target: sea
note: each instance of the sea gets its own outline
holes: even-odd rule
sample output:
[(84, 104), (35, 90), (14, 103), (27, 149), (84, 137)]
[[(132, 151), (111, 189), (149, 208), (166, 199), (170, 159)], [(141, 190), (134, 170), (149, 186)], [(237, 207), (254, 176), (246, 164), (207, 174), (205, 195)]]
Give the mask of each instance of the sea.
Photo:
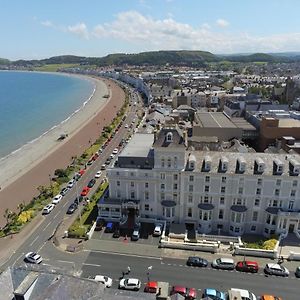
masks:
[(45, 134), (56, 126), (70, 118), (75, 113), (83, 107), (91, 97), (94, 91), (95, 87), (92, 81), (78, 77), (61, 74), (36, 72), (10, 71), (0, 71), (0, 159), (4, 159), (7, 156), (16, 151), (20, 151), (21, 147), (27, 143), (31, 143)]

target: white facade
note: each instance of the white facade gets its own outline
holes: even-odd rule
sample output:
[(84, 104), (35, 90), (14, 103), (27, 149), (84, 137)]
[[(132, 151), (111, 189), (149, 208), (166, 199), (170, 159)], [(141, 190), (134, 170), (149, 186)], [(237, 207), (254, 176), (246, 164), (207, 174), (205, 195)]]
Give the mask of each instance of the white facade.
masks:
[[(169, 222), (184, 223), (193, 223), (200, 232), (205, 233), (222, 231), (235, 235), (240, 235), (244, 233), (262, 234), (269, 236), (276, 233), (287, 232), (300, 232), (300, 184), (299, 180), (300, 164), (300, 159), (298, 155), (254, 153), (215, 152), (193, 151), (186, 150), (184, 136), (179, 135), (176, 130), (162, 129), (153, 145), (154, 163), (145, 169), (135, 166), (129, 168), (115, 166), (108, 170), (107, 174), (110, 186), (110, 197), (114, 207), (126, 208), (126, 203), (132, 202), (141, 217), (155, 219), (164, 219)], [(132, 147), (129, 143), (126, 147)]]

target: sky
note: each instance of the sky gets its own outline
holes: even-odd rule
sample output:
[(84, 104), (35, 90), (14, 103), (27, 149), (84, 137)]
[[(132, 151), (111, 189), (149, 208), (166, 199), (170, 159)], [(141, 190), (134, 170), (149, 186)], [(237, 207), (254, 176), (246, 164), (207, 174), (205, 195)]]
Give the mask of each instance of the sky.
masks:
[(300, 51), (300, 0), (109, 0), (53, 0), (49, 1), (35, 0), (0, 0), (0, 57), (13, 60), (20, 59), (39, 59), (59, 55), (73, 55), (101, 57), (111, 53), (136, 53), (145, 51), (164, 50), (199, 50), (208, 51), (217, 54)]

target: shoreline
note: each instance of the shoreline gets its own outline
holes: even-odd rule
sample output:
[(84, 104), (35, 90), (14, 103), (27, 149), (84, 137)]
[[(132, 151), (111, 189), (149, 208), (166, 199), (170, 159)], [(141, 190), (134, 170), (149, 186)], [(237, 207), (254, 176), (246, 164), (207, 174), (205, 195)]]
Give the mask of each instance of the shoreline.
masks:
[[(0, 164), (1, 172), (6, 178), (4, 184), (2, 183), (0, 193), (0, 213), (2, 217), (6, 208), (15, 211), (19, 203), (23, 202), (28, 203), (38, 193), (37, 188), (40, 185), (49, 185), (49, 175), (53, 176), (55, 169), (64, 168), (70, 164), (71, 157), (80, 155), (99, 137), (103, 127), (109, 125), (122, 105), (125, 99), (124, 91), (116, 84), (112, 81), (102, 78), (81, 75), (84, 79), (93, 80), (97, 85), (96, 90), (91, 98), (78, 113), (60, 126), (57, 127), (49, 133), (28, 146), (28, 151), (19, 151), (14, 155), (5, 160), (5, 167), (3, 160)], [(62, 132), (62, 128), (67, 129), (68, 137), (61, 141), (56, 141)], [(5, 225), (4, 218), (0, 217), (0, 226)], [(109, 99), (102, 96), (109, 94)]]
[[(27, 142), (23, 145), (5, 156), (0, 158), (0, 169), (7, 176), (0, 176), (0, 186), (2, 190), (25, 173), (27, 172), (28, 167), (36, 164), (40, 161), (41, 158), (45, 158), (45, 154), (48, 155), (62, 145), (65, 141), (57, 141), (57, 138), (62, 134), (66, 133), (70, 137), (88, 121), (91, 116), (91, 109), (95, 109), (96, 114), (104, 104), (106, 99), (102, 97), (109, 92), (106, 85), (102, 84), (101, 80), (96, 78), (82, 75), (77, 75), (58, 73), (61, 76), (70, 76), (77, 77), (83, 80), (90, 80), (93, 84), (93, 88), (92, 92), (79, 107), (59, 123), (57, 123), (37, 137)], [(12, 165), (16, 165), (17, 169), (11, 168)], [(99, 99), (102, 103), (96, 103)]]

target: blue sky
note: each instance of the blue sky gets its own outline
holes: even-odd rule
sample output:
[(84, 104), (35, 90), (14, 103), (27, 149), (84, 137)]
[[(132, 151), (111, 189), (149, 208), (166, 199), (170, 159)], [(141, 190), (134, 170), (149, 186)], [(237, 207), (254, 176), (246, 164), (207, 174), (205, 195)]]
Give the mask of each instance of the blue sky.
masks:
[(238, 53), (300, 51), (300, 20), (299, 16), (300, 0), (109, 0), (69, 0), (53, 0), (49, 1), (33, 0), (0, 0), (1, 13), (0, 22), (0, 34), (1, 40), (0, 57), (12, 59), (38, 59), (58, 55), (68, 54), (90, 56), (103, 56), (107, 54), (119, 52), (132, 53), (153, 50), (171, 50), (178, 49), (210, 51), (214, 53)]

